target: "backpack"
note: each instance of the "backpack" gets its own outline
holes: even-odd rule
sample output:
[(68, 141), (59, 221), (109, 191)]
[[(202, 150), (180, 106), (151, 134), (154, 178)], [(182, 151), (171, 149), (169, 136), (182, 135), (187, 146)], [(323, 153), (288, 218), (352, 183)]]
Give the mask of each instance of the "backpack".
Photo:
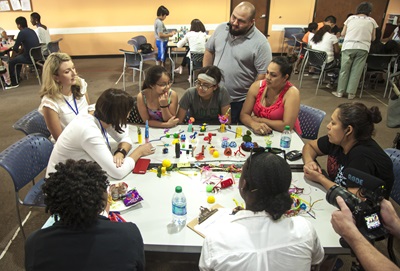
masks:
[(142, 54), (148, 54), (153, 52), (154, 50), (151, 44), (149, 43), (143, 43), (145, 44), (141, 44), (139, 49), (140, 49)]

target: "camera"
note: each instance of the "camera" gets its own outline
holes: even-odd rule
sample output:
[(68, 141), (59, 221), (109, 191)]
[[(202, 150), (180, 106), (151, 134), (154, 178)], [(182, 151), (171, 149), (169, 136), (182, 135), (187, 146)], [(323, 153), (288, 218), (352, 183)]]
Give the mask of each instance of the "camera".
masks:
[(341, 196), (351, 211), (355, 220), (357, 227), (364, 237), (371, 242), (385, 239), (389, 232), (383, 227), (380, 211), (380, 203), (384, 197), (385, 191), (384, 182), (380, 179), (352, 168), (344, 169), (343, 176), (349, 181), (356, 183), (360, 186), (360, 194), (365, 200), (359, 198), (347, 190), (343, 187), (335, 185), (329, 189), (326, 195), (326, 199), (330, 204), (339, 208), (336, 199), (337, 196)]

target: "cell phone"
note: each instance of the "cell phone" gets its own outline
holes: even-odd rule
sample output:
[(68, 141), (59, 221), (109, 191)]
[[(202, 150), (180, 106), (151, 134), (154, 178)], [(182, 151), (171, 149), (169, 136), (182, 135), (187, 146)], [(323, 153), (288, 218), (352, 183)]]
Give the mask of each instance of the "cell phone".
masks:
[(286, 155), (287, 160), (292, 161), (293, 161), (300, 159), (302, 157), (302, 153), (300, 151), (294, 150), (289, 152)]
[(145, 174), (147, 170), (151, 160), (146, 158), (140, 158), (136, 163), (134, 169), (133, 168), (132, 173), (139, 174)]

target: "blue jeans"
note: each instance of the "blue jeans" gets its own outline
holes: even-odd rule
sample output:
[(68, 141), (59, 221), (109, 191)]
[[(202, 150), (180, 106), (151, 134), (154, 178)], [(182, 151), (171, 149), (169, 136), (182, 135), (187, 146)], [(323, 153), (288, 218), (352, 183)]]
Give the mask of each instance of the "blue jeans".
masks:
[(158, 49), (158, 53), (157, 58), (158, 61), (165, 62), (167, 53), (167, 47), (168, 41), (158, 40), (156, 40), (156, 45)]
[(29, 58), (27, 58), (23, 55), (19, 55), (14, 58), (10, 59), (9, 64), (9, 70), (11, 82), (12, 85), (16, 85), (17, 84), (16, 77), (20, 75), (21, 70), (22, 66), (20, 65), (17, 66), (17, 72), (15, 75), (15, 65), (18, 64), (22, 63), (25, 64), (32, 64), (31, 59)]

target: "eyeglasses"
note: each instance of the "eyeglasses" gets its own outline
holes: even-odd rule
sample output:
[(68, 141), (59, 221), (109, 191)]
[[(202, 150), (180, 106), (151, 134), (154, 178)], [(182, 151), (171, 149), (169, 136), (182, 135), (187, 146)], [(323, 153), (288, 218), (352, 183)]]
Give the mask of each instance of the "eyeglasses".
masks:
[(165, 88), (169, 87), (174, 83), (171, 81), (167, 82), (169, 83), (158, 84), (160, 83), (155, 84), (158, 86), (165, 89)]
[(200, 88), (204, 91), (207, 91), (211, 88), (215, 86), (216, 85), (210, 85), (212, 86), (208, 85), (206, 85), (200, 84), (202, 83), (198, 80), (197, 80), (193, 83), (195, 83), (195, 86)]

